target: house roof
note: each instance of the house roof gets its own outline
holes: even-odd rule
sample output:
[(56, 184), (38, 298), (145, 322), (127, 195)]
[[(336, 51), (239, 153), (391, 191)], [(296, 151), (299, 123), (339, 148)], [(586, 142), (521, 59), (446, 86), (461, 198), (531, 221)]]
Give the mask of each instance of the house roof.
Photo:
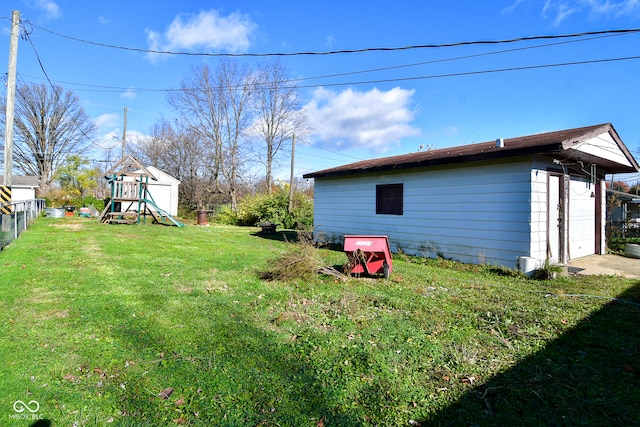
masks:
[[(39, 187), (39, 180), (38, 176), (12, 176), (12, 186), (31, 187), (35, 188)], [(4, 185), (4, 177), (0, 175), (0, 185)]]
[(606, 192), (608, 197), (616, 197), (625, 203), (640, 204), (640, 195), (623, 192), (615, 190), (607, 189)]
[(497, 159), (527, 155), (538, 155), (549, 156), (561, 162), (581, 163), (585, 167), (594, 164), (607, 173), (637, 172), (640, 167), (620, 138), (610, 123), (584, 127), (511, 138), (500, 139), (503, 143), (501, 147), (494, 141), (426, 151), (362, 161), (319, 171), (305, 174), (303, 178), (317, 178), (396, 170), (475, 161)]

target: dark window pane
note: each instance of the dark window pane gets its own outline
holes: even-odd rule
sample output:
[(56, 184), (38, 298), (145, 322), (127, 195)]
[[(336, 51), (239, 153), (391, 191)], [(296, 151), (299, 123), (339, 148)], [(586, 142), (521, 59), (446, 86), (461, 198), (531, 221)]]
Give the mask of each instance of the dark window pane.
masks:
[(403, 215), (403, 184), (388, 184), (386, 185), (376, 185), (376, 214), (386, 214)]

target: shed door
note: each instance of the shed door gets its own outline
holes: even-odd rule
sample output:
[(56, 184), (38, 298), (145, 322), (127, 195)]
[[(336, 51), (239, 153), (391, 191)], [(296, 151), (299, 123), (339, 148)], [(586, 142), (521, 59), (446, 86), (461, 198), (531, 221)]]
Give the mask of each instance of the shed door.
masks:
[(556, 174), (549, 174), (548, 193), (548, 213), (547, 236), (547, 256), (550, 262), (559, 263), (564, 263), (564, 231), (565, 227), (564, 216), (564, 176)]
[[(569, 238), (568, 259), (573, 259), (589, 255), (596, 253), (596, 209), (598, 206), (596, 203), (595, 190), (587, 177), (580, 177), (572, 176), (569, 183)], [(591, 197), (592, 192), (594, 196)]]

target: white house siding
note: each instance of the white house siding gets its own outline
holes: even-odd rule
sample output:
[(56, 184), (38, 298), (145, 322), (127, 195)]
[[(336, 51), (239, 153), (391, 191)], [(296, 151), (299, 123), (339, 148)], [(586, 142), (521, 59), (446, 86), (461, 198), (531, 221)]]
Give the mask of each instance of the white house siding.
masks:
[[(420, 171), (416, 169), (391, 173), (315, 179), (315, 196), (314, 227), (317, 240), (340, 241), (345, 234), (387, 235), (393, 251), (432, 257), (442, 256), (470, 263), (484, 263), (515, 267), (519, 256), (530, 256), (532, 231), (531, 216), (531, 160), (523, 158), (519, 161), (467, 163), (459, 166), (435, 167)], [(402, 183), (404, 188), (404, 215), (376, 215), (376, 185)], [(541, 230), (536, 227), (535, 232), (538, 238)]]
[(35, 199), (35, 188), (29, 187), (20, 187), (15, 185), (11, 187), (12, 193), (12, 202), (26, 201)]

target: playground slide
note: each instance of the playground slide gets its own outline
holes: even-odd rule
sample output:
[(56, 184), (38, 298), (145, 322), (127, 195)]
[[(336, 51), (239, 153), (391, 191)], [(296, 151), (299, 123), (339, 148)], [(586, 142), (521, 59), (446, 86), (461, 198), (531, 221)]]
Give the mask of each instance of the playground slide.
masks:
[(184, 224), (174, 218), (168, 213), (157, 206), (153, 200), (143, 199), (142, 201), (152, 208), (154, 208), (160, 218), (159, 221), (153, 211), (147, 208), (158, 222), (164, 224), (165, 217), (170, 223), (179, 227), (184, 227)]

